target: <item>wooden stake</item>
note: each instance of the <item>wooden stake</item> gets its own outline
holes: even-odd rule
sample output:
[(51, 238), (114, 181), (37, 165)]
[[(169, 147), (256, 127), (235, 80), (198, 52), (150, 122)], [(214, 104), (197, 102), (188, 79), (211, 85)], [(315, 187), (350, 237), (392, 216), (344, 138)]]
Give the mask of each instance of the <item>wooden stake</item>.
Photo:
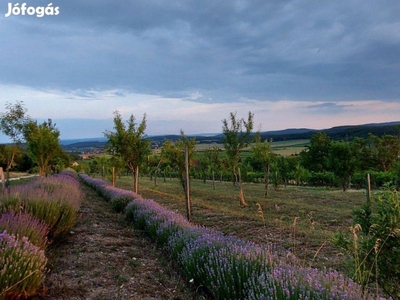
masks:
[(186, 180), (186, 199), (187, 213), (187, 217), (188, 221), (190, 221), (191, 213), (190, 193), (190, 186), (189, 181), (190, 177), (189, 172), (189, 150), (187, 146), (185, 148), (185, 162)]
[(368, 172), (367, 176), (367, 180), (366, 195), (366, 200), (368, 205), (370, 204), (371, 198), (371, 188), (370, 175)]

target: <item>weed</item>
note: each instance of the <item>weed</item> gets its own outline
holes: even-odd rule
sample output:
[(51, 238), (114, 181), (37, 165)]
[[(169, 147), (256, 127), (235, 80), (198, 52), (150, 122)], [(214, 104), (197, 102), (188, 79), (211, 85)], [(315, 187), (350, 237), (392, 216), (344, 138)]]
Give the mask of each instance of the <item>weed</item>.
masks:
[(350, 227), (351, 237), (338, 233), (333, 237), (333, 242), (342, 248), (350, 255), (353, 268), (353, 278), (365, 287), (371, 282), (375, 285), (377, 296), (381, 287), (385, 293), (395, 298), (400, 298), (400, 292), (398, 288), (400, 285), (400, 249), (398, 246), (400, 243), (400, 200), (396, 190), (387, 184), (381, 193), (377, 198), (373, 198), (374, 206), (365, 205), (360, 209), (354, 210), (354, 225)]
[(121, 275), (119, 275), (118, 274), (117, 281), (119, 285), (125, 282), (128, 282), (129, 280), (129, 278), (125, 276)]

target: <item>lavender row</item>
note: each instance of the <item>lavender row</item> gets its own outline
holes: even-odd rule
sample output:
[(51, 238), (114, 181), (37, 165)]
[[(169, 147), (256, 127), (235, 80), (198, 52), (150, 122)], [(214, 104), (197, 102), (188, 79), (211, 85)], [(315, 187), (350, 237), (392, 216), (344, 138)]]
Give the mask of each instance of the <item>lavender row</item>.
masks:
[[(298, 266), (293, 256), (275, 246), (265, 247), (204, 227), (192, 225), (181, 215), (166, 209), (153, 200), (140, 198), (136, 194), (126, 208), (125, 212), (126, 218), (139, 228), (146, 231), (150, 236), (167, 249), (180, 266), (183, 273), (189, 281), (198, 286), (205, 287), (214, 299), (360, 299), (377, 299), (372, 295), (368, 294), (357, 284), (337, 271), (326, 269), (322, 270)], [(91, 178), (87, 175), (83, 175), (85, 181), (97, 190), (106, 188), (109, 184), (101, 180)], [(112, 188), (114, 198), (131, 193), (121, 189)]]
[(94, 178), (80, 172), (79, 176), (84, 182), (86, 184), (93, 189), (100, 195), (108, 201), (110, 201), (115, 211), (119, 212), (123, 212), (128, 203), (134, 199), (140, 198), (139, 194), (129, 191), (120, 189), (113, 186), (109, 183), (103, 180), (98, 179)]
[(47, 263), (45, 252), (49, 240), (63, 236), (74, 225), (76, 217), (83, 195), (80, 189), (79, 182), (73, 173), (64, 173), (52, 177), (30, 181), (22, 185), (12, 187), (10, 193), (0, 195), (0, 299), (17, 299), (34, 295), (42, 283), (47, 272), (45, 267)]
[(44, 178), (39, 178), (21, 185), (13, 186), (10, 190), (9, 194), (0, 195), (1, 208), (1, 212), (15, 211), (18, 212), (23, 211), (31, 214), (48, 225), (50, 231), (49, 236), (54, 239), (59, 238), (68, 232), (75, 225), (76, 216), (83, 198), (83, 194), (79, 186), (79, 182), (70, 171), (50, 177)]

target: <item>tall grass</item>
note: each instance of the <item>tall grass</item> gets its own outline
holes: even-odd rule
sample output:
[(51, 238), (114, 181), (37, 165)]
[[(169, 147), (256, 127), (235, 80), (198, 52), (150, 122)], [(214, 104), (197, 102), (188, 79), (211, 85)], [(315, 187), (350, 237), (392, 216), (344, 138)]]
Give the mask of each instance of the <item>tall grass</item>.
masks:
[(399, 194), (394, 187), (388, 184), (384, 186), (377, 197), (373, 197), (371, 203), (367, 203), (353, 211), (353, 226), (350, 227), (350, 234), (337, 233), (333, 239), (334, 243), (339, 246), (351, 257), (350, 262), (353, 268), (352, 276), (356, 281), (365, 286), (373, 284), (378, 292), (380, 288), (387, 294), (390, 295), (396, 299), (400, 299), (400, 199)]

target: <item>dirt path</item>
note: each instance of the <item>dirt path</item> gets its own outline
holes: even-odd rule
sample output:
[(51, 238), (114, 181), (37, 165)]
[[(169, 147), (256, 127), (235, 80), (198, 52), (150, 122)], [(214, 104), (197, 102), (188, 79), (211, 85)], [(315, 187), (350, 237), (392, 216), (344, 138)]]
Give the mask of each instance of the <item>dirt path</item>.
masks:
[(62, 244), (50, 247), (48, 253), (51, 271), (46, 280), (46, 290), (39, 299), (160, 299), (205, 299), (189, 289), (184, 281), (177, 273), (160, 250), (139, 231), (127, 227), (122, 216), (114, 213), (108, 203), (89, 188), (82, 186), (87, 195), (82, 204), (77, 224), (71, 233)]

